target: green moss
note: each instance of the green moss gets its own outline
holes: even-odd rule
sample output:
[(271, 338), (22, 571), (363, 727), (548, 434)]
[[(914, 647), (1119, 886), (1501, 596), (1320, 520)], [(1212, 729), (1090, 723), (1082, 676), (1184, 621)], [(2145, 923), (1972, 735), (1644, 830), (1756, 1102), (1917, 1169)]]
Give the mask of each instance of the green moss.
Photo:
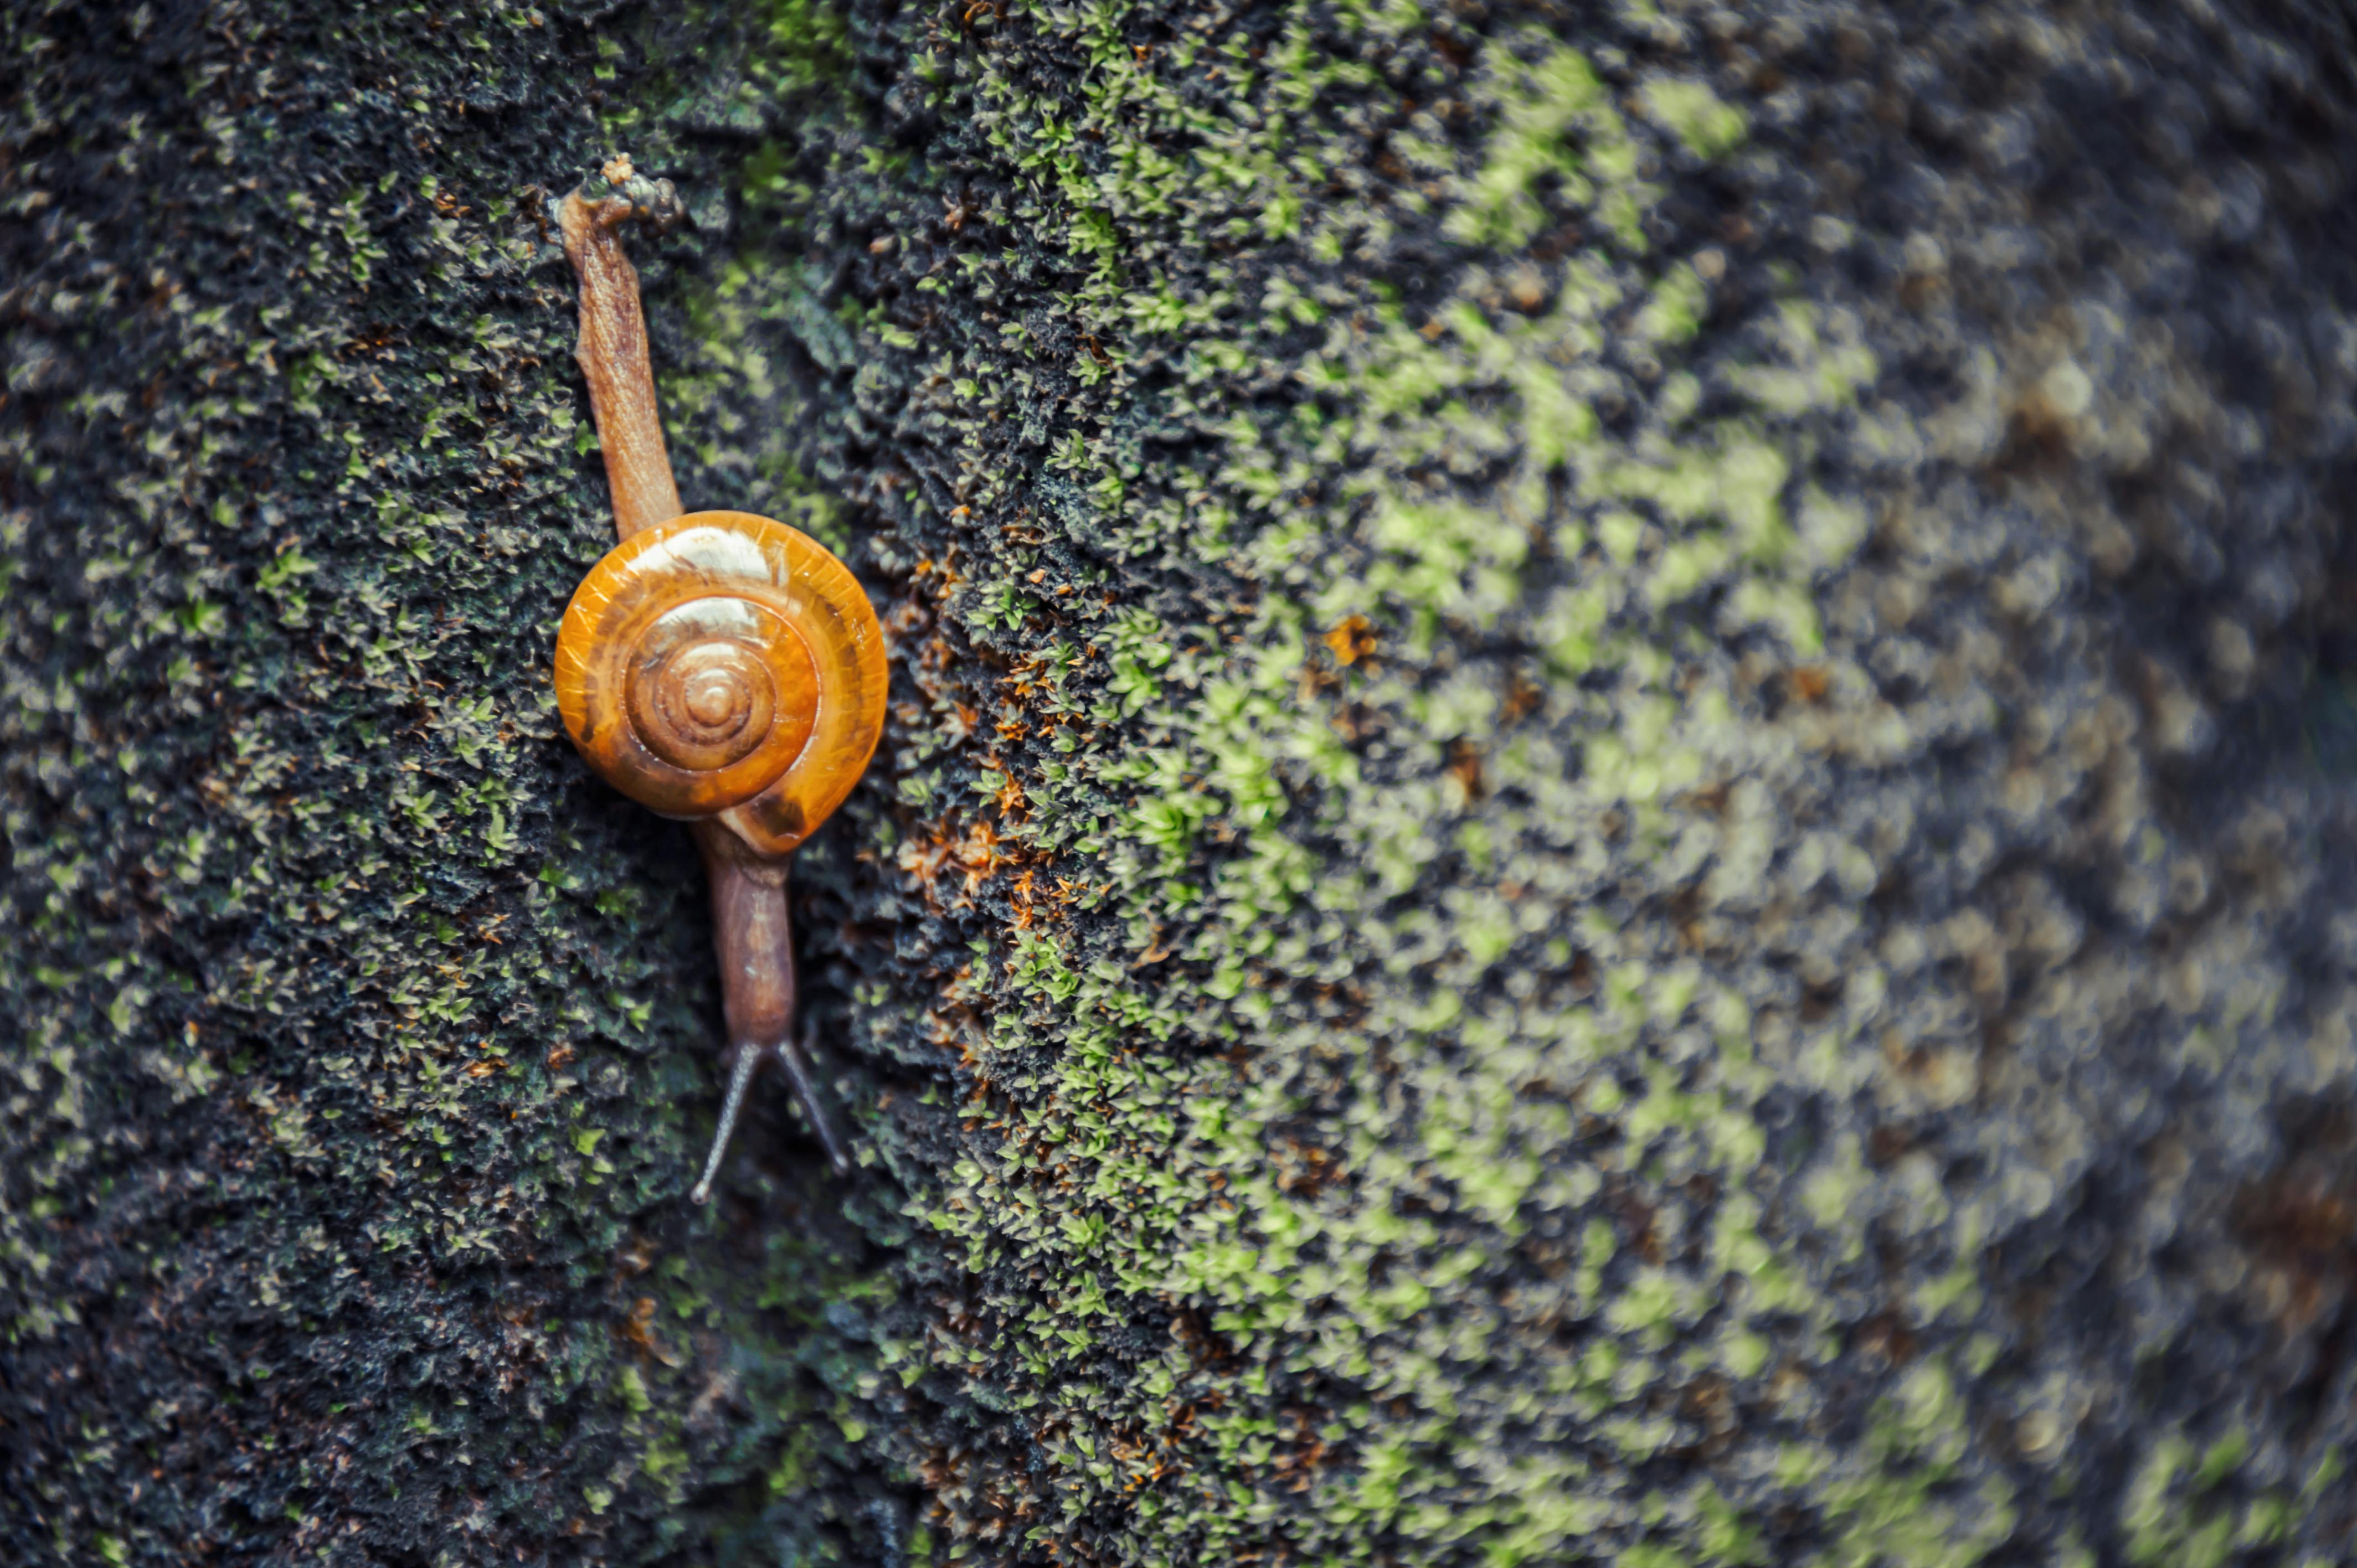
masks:
[(1706, 83), (1690, 79), (1657, 76), (1647, 79), (1640, 93), (1648, 117), (1671, 131), (1693, 156), (1705, 159), (1723, 157), (1738, 148), (1747, 133), (1744, 113), (1721, 100)]
[[(102, 285), (146, 328), (4, 438), (9, 878), (10, 1135), (27, 1155), (0, 1219), (11, 1351), (68, 1361), (96, 1322), (196, 1312), (222, 1348), (176, 1387), (284, 1444), (213, 1544), (295, 1552), (420, 1495), (484, 1497), (467, 1525), (393, 1525), (370, 1549), (877, 1562), (1963, 1564), (2090, 1531), (2141, 1563), (2277, 1552), (2303, 1528), (2273, 1439), (2156, 1424), (2119, 1494), (2015, 1491), (2037, 1459), (1997, 1456), (2021, 1359), (1987, 1222), (1900, 1124), (1936, 1071), (1901, 1069), (1904, 946), (1856, 936), (1895, 854), (1824, 780), (1914, 745), (1857, 650), (1844, 572), (1900, 509), (1860, 472), (1922, 450), (1842, 272), (1763, 262), (1742, 234), (1778, 223), (1772, 254), (1815, 255), (1749, 166), (1792, 156), (1683, 18), (1626, 5), (1565, 36), (1415, 6), (833, 8), (796, 3), (564, 20), (508, 10), (390, 15), (336, 45), (199, 51), (164, 131), (28, 98), (10, 109), (12, 168), (44, 168), (68, 123), (88, 156), (178, 170), (135, 222), (165, 280), (46, 277), (41, 306)], [(683, 186), (692, 225), (639, 251), (683, 491), (796, 521), (854, 560), (893, 628), (892, 721), (871, 780), (797, 863), (812, 998), (861, 1141), (862, 1174), (836, 1180), (789, 1131), (731, 1165), (732, 1208), (681, 1206), (714, 1093), (714, 994), (684, 843), (590, 785), (559, 737), (542, 674), (554, 615), (606, 539), (602, 484), (568, 360), (569, 285), (526, 193), (622, 148)], [(170, 1561), (224, 1453), (197, 1454), (138, 1504), (120, 1484), (179, 1430), (119, 1390), (39, 1505), (110, 1561)], [(337, 81), (307, 152), (206, 116), (319, 71)], [(159, 1219), (202, 1240), (140, 1252), (150, 1174), (206, 1171)], [(285, 259), (266, 291), (216, 288), (240, 243)], [(1974, 962), (1964, 917), (1913, 939)], [(185, 269), (180, 216), (226, 214)], [(361, 1492), (317, 1478), (373, 1441)], [(236, 1304), (188, 1307), (204, 1277), (237, 1280)], [(221, 159), (237, 194), (185, 185)]]
[[(964, 202), (1033, 240), (1008, 251), (937, 227), (877, 253), (920, 275), (926, 330), (858, 317), (878, 416), (921, 438), (957, 506), (892, 491), (900, 532), (974, 553), (937, 602), (945, 627), (1028, 669), (1051, 642), (1055, 697), (998, 711), (1057, 716), (1051, 749), (941, 741), (958, 711), (946, 691), (902, 711), (890, 742), (903, 800), (1001, 802), (996, 832), (1120, 915), (1124, 939), (1004, 892), (974, 906), (977, 957), (941, 994), (975, 1004), (964, 1152), (909, 1200), (968, 1283), (985, 1332), (928, 1332), (897, 1380), (1060, 1434), (1027, 1474), (1053, 1519), (1030, 1539), (1118, 1541), (1125, 1561), (1195, 1560), (1270, 1546), (1341, 1562), (1372, 1525), (1400, 1560), (1437, 1561), (1463, 1543), (1514, 1563), (1580, 1539), (1634, 1558), (1752, 1561), (1761, 1509), (1810, 1506), (1807, 1487), (1738, 1505), (1708, 1489), (1647, 1526), (1574, 1466), (1498, 1485), (1527, 1434), (1595, 1430), (1624, 1461), (1674, 1440), (1649, 1394), (1692, 1348), (1751, 1380), (1794, 1325), (1835, 1320), (1743, 1205), (1694, 1215), (1733, 1274), (1620, 1258), (1593, 1165), (1558, 1162), (1581, 1103), (1657, 1215), (1684, 1214), (1673, 1183), (1750, 1170), (1762, 1156), (1744, 998), (1631, 956), (1616, 971), (1627, 1000), (1588, 1012), (1517, 1006), (1508, 988), (1566, 912), (1517, 881), (1611, 810), (1666, 834), (1671, 800), (1739, 765), (1755, 742), (1718, 685), (1674, 681), (1660, 629), (1684, 605), (1714, 602), (1717, 635), (1816, 646), (1810, 584), (1856, 537), (1826, 520), (1793, 548), (1798, 425), (1845, 405), (1874, 366), (1793, 297), (1762, 316), (1757, 353), (1712, 357), (1662, 381), (1662, 419), (1609, 435), (1592, 405), (1635, 392), (1623, 356), (1689, 353), (1724, 262), (1684, 253), (1652, 262), (1642, 141), (1579, 54), (1522, 34), (1483, 44), (1461, 81), (1485, 131), (1462, 145), (1413, 131), (1392, 145), (1449, 191), (1434, 221), (1464, 251), (1449, 289), (1409, 310), (1361, 275), (1297, 268), (1377, 244), (1401, 211), (1294, 198), (1301, 171), (1351, 165), (1337, 91), (1358, 89), (1386, 27), (1345, 48), (1293, 23), (1279, 70), (1203, 38), (1132, 48), (1112, 10), (1031, 17), (1023, 47), (1092, 50), (1098, 65), (1059, 106), (989, 49), (929, 54), (941, 113), (963, 131), (935, 146), (931, 177), (987, 197), (922, 194), (927, 177), (869, 164), (791, 224)], [(1587, 1233), (1581, 1334), (1558, 1353), (1467, 1294), (1567, 1223)], [(1507, 670), (1447, 662), (1469, 637), (1529, 623), (1564, 672), (1612, 676), (1588, 694), (1558, 687), (1545, 734), (1506, 733)], [(749, 363), (799, 285), (742, 267), (694, 310), (710, 366)], [(1121, 603), (1141, 563), (1219, 563), (1256, 586), (1224, 614), (1198, 598), (1179, 618)], [(1505, 305), (1487, 263), (1587, 212), (1616, 241), (1531, 274), (1535, 308)], [(1910, 1445), (1891, 1444), (1874, 1518), (1930, 1535), (1958, 1518)], [(1661, 85), (1647, 112), (1706, 156), (1739, 136), (1708, 98)], [(1376, 786), (1343, 726), (1351, 711), (1381, 713), (1418, 749)], [(1118, 1371), (1104, 1330), (1196, 1312), (1221, 1350), (1177, 1336)], [(1026, 287), (1057, 286), (1071, 316), (1069, 357), (1039, 357), (1041, 322), (998, 315)], [(953, 1540), (987, 1528), (993, 1508), (956, 1480), (932, 1493)], [(1272, 1485), (1303, 1421), (1333, 1428), (1306, 1487)], [(875, 832), (868, 854), (904, 856), (961, 832), (956, 819)], [(1345, 984), (1357, 1021), (1314, 1024), (1301, 999), (1325, 975)], [(1376, 652), (1340, 669), (1320, 638), (1355, 615)], [(984, 759), (970, 795), (921, 781), (957, 749)], [(683, 403), (719, 409), (737, 394), (704, 370), (673, 380)], [(1303, 393), (1275, 401), (1243, 391), (1280, 353)], [(1283, 122), (1206, 116), (1201, 81)], [(1676, 1044), (1697, 1010), (1721, 1022), (1700, 1057)], [(1534, 1074), (1568, 1073), (1569, 1101), (1520, 1090)], [(1140, 440), (1148, 424), (1197, 433), (1174, 455)], [(1814, 390), (1806, 403), (1754, 392), (1763, 376)], [(706, 457), (738, 474), (775, 466), (718, 447)], [(1217, 1043), (1218, 1056), (1170, 1055), (1179, 1038)], [(882, 993), (876, 1039), (904, 1029)], [(1180, 1404), (1192, 1434), (1153, 1438)], [(1359, 1401), (1390, 1408), (1378, 1442)], [(1478, 788), (1441, 765), (1477, 757)]]

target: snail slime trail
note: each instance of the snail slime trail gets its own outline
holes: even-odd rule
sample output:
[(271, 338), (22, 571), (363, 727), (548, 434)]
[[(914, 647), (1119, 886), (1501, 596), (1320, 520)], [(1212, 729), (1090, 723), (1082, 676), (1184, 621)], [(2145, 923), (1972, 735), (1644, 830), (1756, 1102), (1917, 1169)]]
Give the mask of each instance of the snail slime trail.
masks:
[(787, 895), (791, 853), (839, 807), (866, 768), (880, 736), (888, 683), (880, 627), (867, 596), (844, 564), (818, 542), (778, 521), (726, 510), (683, 514), (665, 447), (648, 355), (638, 275), (619, 241), (626, 223), (667, 227), (680, 210), (670, 182), (644, 179), (620, 156), (562, 200), (558, 214), (564, 246), (580, 281), (578, 363), (587, 380), (610, 488), (619, 542), (576, 588), (561, 624), (553, 674), (560, 714), (583, 758), (618, 789), (660, 814), (689, 822), (708, 874), (732, 1069), (715, 1142), (692, 1197), (707, 1202), (753, 1075), (771, 1057), (786, 1070), (834, 1168), (850, 1167), (797, 1036), (796, 977)]

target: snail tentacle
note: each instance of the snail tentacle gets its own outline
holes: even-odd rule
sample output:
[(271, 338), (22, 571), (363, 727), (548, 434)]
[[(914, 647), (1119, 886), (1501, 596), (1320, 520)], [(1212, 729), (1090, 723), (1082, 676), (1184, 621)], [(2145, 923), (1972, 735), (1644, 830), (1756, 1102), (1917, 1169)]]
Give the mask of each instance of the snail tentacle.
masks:
[(692, 1202), (700, 1207), (708, 1203), (711, 1191), (741, 1112), (748, 1089), (764, 1053), (751, 1044), (740, 1044), (716, 1133), (701, 1176), (690, 1194)]
[[(837, 1174), (848, 1174), (854, 1165), (850, 1153), (827, 1109), (804, 1042), (798, 1042), (790, 1036), (777, 1045), (777, 1057), (795, 1088), (817, 1139)], [(811, 1026), (805, 1021), (803, 1032), (807, 1036)]]

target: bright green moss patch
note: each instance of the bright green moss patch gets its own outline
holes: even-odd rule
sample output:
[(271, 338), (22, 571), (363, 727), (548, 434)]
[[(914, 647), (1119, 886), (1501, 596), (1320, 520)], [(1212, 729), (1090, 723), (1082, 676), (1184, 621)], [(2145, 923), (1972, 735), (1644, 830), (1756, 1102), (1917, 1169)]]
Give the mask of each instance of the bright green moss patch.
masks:
[(1671, 131), (1690, 153), (1700, 158), (1723, 157), (1740, 145), (1747, 131), (1743, 112), (1721, 100), (1707, 84), (1694, 79), (1657, 76), (1647, 79), (1640, 92), (1647, 117)]

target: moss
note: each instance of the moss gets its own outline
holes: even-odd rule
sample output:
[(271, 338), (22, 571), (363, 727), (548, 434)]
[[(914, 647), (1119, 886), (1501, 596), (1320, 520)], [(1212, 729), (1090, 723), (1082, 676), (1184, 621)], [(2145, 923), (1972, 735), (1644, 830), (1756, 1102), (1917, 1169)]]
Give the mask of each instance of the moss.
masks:
[[(5, 1525), (10, 1558), (181, 1563), (223, 1548), (444, 1560), (468, 1531), (592, 1556), (680, 1539), (683, 1498), (748, 1475), (853, 1364), (809, 1337), (827, 1294), (857, 1299), (856, 1240), (792, 1231), (801, 1290), (768, 1298), (745, 1270), (643, 1273), (698, 1247), (669, 1178), (697, 1140), (713, 1002), (682, 841), (632, 822), (564, 757), (541, 668), (552, 614), (606, 531), (576, 389), (541, 369), (566, 361), (565, 279), (536, 231), (532, 186), (596, 156), (574, 113), (594, 39), (565, 19), (496, 5), (473, 12), (382, 9), (326, 40), (267, 10), (214, 17), (11, 13), (9, 105), (10, 199), (38, 220), (12, 234), (11, 340), (49, 355), (16, 381), (0, 459), (10, 489), (5, 814), (11, 854), (5, 988), (26, 1029), (11, 1035), (1, 1316), (28, 1421), (70, 1389), (82, 1441), (26, 1453)], [(774, 1346), (726, 1380), (759, 1408), (716, 1440), (705, 1344), (724, 1320), (737, 1347)], [(121, 1321), (122, 1380), (75, 1384), (95, 1324)], [(829, 1527), (790, 1499), (809, 1540)]]
[[(1076, 710), (1030, 766), (986, 747), (978, 789), (1001, 805), (995, 833), (1125, 912), (1115, 926), (1015, 898), (997, 937), (974, 875), (956, 891), (985, 923), (949, 992), (986, 1009), (960, 1047), (981, 1092), (950, 1180), (910, 1201), (973, 1279), (986, 1328), (931, 1338), (932, 1398), (1021, 1410), (1039, 1440), (1021, 1486), (1066, 1522), (1033, 1540), (1114, 1539), (1140, 1561), (1190, 1560), (1276, 1541), (1322, 1561), (1380, 1523), (1393, 1551), (1426, 1554), (1460, 1541), (1560, 1542), (1559, 1504), (1481, 1484), (1520, 1434), (1602, 1419), (1608, 1453), (1657, 1453), (1673, 1427), (1632, 1414), (1680, 1339), (1711, 1315), (1707, 1275), (1635, 1264), (1585, 1314), (1629, 1356), (1603, 1394), (1575, 1379), (1551, 1410), (1504, 1390), (1557, 1383), (1464, 1294), (1510, 1263), (1517, 1239), (1577, 1223), (1600, 1186), (1587, 1167), (1547, 1176), (1572, 1116), (1517, 1093), (1541, 1045), (1512, 1006), (1463, 1007), (1561, 915), (1498, 890), (1562, 822), (1695, 788), (1728, 714), (1710, 692), (1669, 696), (1647, 618), (1704, 593), (1726, 597), (1726, 574), (1748, 571), (1770, 624), (1826, 560), (1782, 548), (1781, 424), (1808, 411), (1741, 400), (1748, 355), (1710, 365), (1725, 413), (1681, 433), (1701, 394), (1643, 441), (1607, 435), (1589, 404), (1632, 390), (1601, 328), (1631, 299), (1644, 351), (1664, 353), (1695, 338), (1709, 288), (1692, 260), (1651, 263), (1641, 228), (1660, 192), (1634, 173), (1640, 141), (1578, 54), (1527, 34), (1475, 46), (1465, 146), (1424, 136), (1405, 155), (1451, 189), (1448, 211), (1416, 215), (1469, 248), (1455, 291), (1359, 311), (1336, 336), (1328, 311), (1383, 297), (1381, 274), (1303, 270), (1286, 191), (1290, 166), (1351, 167), (1327, 83), (1361, 84), (1384, 38), (1310, 47), (1307, 18), (1286, 29), (1289, 138), (1281, 151), (1231, 140), (1189, 101), (1195, 70), (1246, 68), (1193, 42), (1107, 52), (1067, 113), (1047, 110), (986, 52), (958, 56), (928, 173), (995, 189), (994, 165), (1043, 177), (1002, 199), (1042, 245), (999, 252), (996, 264), (1066, 282), (1078, 350), (1059, 372), (1070, 416), (1005, 446), (994, 357), (993, 245), (936, 222), (925, 244), (888, 219), (899, 275), (942, 279), (920, 351), (872, 323), (871, 365), (906, 354), (904, 438), (953, 441), (899, 526), (923, 540), (946, 501), (952, 550), (992, 552), (988, 518), (1017, 547), (966, 580), (1140, 583), (1138, 564), (1099, 578), (1089, 561), (1226, 564), (1251, 596), (1199, 621), (944, 585), (938, 622), (1021, 668), (1051, 638), (1112, 699)], [(1492, 764), (1501, 789), (1575, 774), (1586, 794), (1495, 815), (1461, 779), (1369, 781), (1335, 721), (1372, 710), (1440, 756), (1499, 748), (1503, 670), (1447, 674), (1442, 642), (1531, 615), (1553, 593), (1598, 604), (1582, 666), (1627, 672), (1570, 769), (1555, 737), (1585, 730), (1576, 712)], [(1623, 1126), (1635, 1161), (1759, 1159), (1745, 1105), (1664, 1066)], [(1593, 208), (1628, 247), (1533, 273), (1531, 305), (1508, 307), (1479, 259)], [(1532, 542), (1574, 538), (1601, 507), (1644, 532), (1601, 576)], [(1764, 361), (1842, 403), (1848, 391), (1788, 309)], [(993, 1483), (948, 1477), (932, 1501), (954, 1532), (993, 1536)], [(1296, 1502), (1268, 1489), (1285, 1432), (1331, 1425)], [(910, 841), (952, 841), (955, 819), (885, 830), (925, 904), (950, 899)], [(1383, 655), (1339, 675), (1313, 650), (1320, 629), (1356, 615)], [(1682, 1024), (1699, 977), (1630, 966), (1663, 1032)], [(1200, 1312), (1216, 1359), (1186, 1337), (1115, 1350), (1095, 1326), (1165, 1322)], [(1196, 977), (1190, 1013), (1126, 976), (1175, 952)], [(1310, 1026), (1297, 987), (1340, 978), (1359, 1026)], [(1207, 264), (1189, 237), (1252, 234), (1235, 215), (1259, 209), (1265, 252)], [(1031, 48), (1103, 40), (1103, 18), (1039, 17)], [(1761, 1257), (1772, 1313), (1806, 1312), (1802, 1273)], [(1306, 395), (1254, 395), (1256, 364), (1289, 351)], [(1200, 433), (1178, 462), (1138, 444), (1144, 417)], [(1349, 1411), (1371, 1393), (1404, 1414), (1378, 1450)], [(925, 706), (903, 709), (899, 768), (926, 771)], [(1637, 1518), (1597, 1500), (1571, 1509), (1603, 1541)], [(1464, 890), (1437, 922), (1406, 896), (1435, 880)], [(1335, 1066), (1391, 1057), (1394, 1074), (1354, 1092)], [(1288, 1127), (1361, 1130), (1285, 1159)], [(1190, 1440), (1166, 1434), (1174, 1408), (1216, 1409)], [(1153, 137), (1165, 125), (1193, 134), (1194, 159), (1174, 161)], [(1036, 491), (1010, 488), (1007, 457), (1029, 448)], [(893, 196), (833, 191), (836, 220)], [(1329, 232), (1378, 222), (1327, 203)], [(863, 1022), (881, 1040), (903, 1030), (888, 1014)], [(1414, 978), (1438, 961), (1445, 990)], [(962, 797), (928, 784), (916, 804)]]
[[(2326, 800), (2266, 748), (2268, 672), (2304, 646), (2219, 633), (2209, 674), (2185, 674), (2167, 628), (2327, 571), (2330, 531), (2271, 499), (2332, 475), (2348, 375), (2323, 338), (2346, 273), (2266, 195), (2326, 166), (2289, 144), (2261, 158), (2280, 297), (2154, 330), (2075, 212), (2031, 217), (2001, 205), (2035, 184), (1933, 178), (1945, 50), (1866, 7), (1844, 25), (1628, 8), (1558, 21), (1350, 5), (376, 12), (335, 38), (229, 15), (213, 29), (102, 16), (139, 62), (120, 78), (29, 11), (10, 16), (13, 56), (43, 61), (8, 108), (1, 192), (30, 282), (12, 295), (1, 585), (12, 1043), (1, 1210), (15, 1399), (79, 1435), (40, 1448), (6, 1538), (69, 1559), (180, 1562), (206, 1549), (348, 1560), (1972, 1563), (2000, 1552), (2176, 1562), (2330, 1552), (2331, 1393), (2263, 1384), (2274, 1286), (2189, 1283), (2160, 1260), (2200, 1252), (2201, 1280), (2280, 1280), (2282, 1301), (2341, 1301), (2319, 1244), (2349, 1187), (2346, 957), (2295, 867), (2346, 854)], [(694, 222), (642, 252), (665, 405), (690, 501), (764, 510), (848, 553), (877, 593), (894, 642), (891, 725), (872, 778), (798, 865), (807, 973), (863, 1171), (823, 1176), (789, 1121), (737, 1159), (719, 1209), (687, 1210), (716, 1027), (692, 855), (589, 782), (557, 736), (542, 676), (550, 623), (608, 527), (593, 437), (567, 366), (568, 284), (530, 186), (625, 147), (685, 191)], [(2338, 85), (2305, 79), (2255, 32), (2232, 65), (2138, 13), (2126, 44), (2069, 30), (2013, 50), (1990, 21), (1985, 91), (2061, 125), (2083, 95), (2027, 62), (2093, 59), (2089, 80), (2266, 76), (2338, 125)], [(2263, 341), (2288, 424), (2274, 446), (2197, 357), (2206, 341)], [(2242, 301), (2246, 274), (2177, 236), (2141, 248)], [(2241, 224), (2230, 168), (2168, 209)], [(2200, 565), (2227, 515), (2254, 565)]]

